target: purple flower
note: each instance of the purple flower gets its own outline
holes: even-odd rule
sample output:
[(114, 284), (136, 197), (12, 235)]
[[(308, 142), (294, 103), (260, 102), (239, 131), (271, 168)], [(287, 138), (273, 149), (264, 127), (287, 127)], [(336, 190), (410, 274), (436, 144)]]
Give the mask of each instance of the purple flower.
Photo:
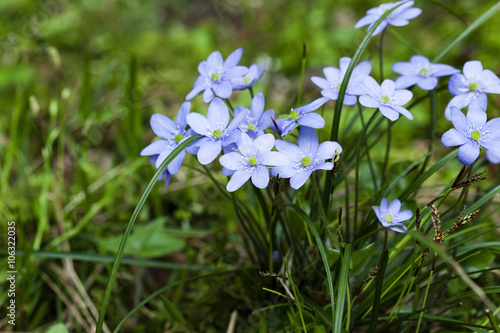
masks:
[(249, 68), (247, 73), (244, 76), (235, 78), (231, 80), (233, 90), (241, 90), (252, 87), (260, 78), (262, 75), (264, 71), (265, 65), (262, 66), (262, 68), (259, 68), (258, 64), (252, 64)]
[(215, 98), (209, 105), (207, 117), (197, 113), (191, 113), (186, 118), (187, 124), (197, 133), (205, 136), (193, 142), (193, 145), (199, 147), (197, 154), (198, 160), (201, 164), (205, 165), (213, 161), (220, 152), (222, 148), (240, 140), (241, 132), (238, 128), (250, 112), (247, 110), (240, 112), (229, 124), (229, 112), (227, 107), (223, 101), (219, 98)]
[(408, 229), (402, 222), (407, 220), (411, 218), (413, 214), (411, 210), (400, 211), (401, 207), (401, 203), (399, 199), (396, 199), (388, 205), (387, 199), (383, 198), (381, 202), (380, 207), (373, 207), (374, 210), (377, 217), (384, 227), (387, 227), (394, 231), (398, 232), (403, 233)]
[(240, 112), (247, 111), (248, 115), (239, 127), (242, 132), (246, 132), (248, 134), (254, 139), (264, 134), (264, 130), (270, 127), (275, 114), (274, 110), (271, 109), (264, 112), (264, 107), (265, 101), (263, 93), (259, 93), (251, 100), (250, 110), (242, 106), (237, 106), (233, 112), (236, 118)]
[(397, 62), (392, 65), (392, 69), (394, 72), (403, 75), (396, 79), (395, 84), (397, 89), (409, 87), (416, 84), (423, 90), (431, 90), (435, 88), (438, 82), (438, 77), (451, 75), (461, 72), (458, 70), (451, 66), (442, 64), (432, 64), (426, 57), (418, 55), (410, 57), (410, 62)]
[[(162, 173), (158, 179), (158, 181), (164, 180), (165, 178), (164, 183), (165, 189), (169, 184), (170, 180), (172, 176), (173, 175), (168, 172), (168, 169), (165, 169)], [(155, 165), (158, 157), (158, 155), (152, 155), (150, 158), (150, 162), (154, 165)]]
[(278, 175), (282, 178), (290, 178), (290, 184), (292, 188), (297, 189), (301, 187), (315, 170), (331, 170), (333, 167), (333, 163), (324, 161), (339, 155), (342, 151), (342, 147), (337, 142), (329, 141), (324, 142), (318, 145), (318, 138), (314, 129), (307, 127), (301, 127), (298, 139), (298, 146), (287, 141), (277, 139), (275, 145), (278, 151), (288, 156), (291, 162), (286, 165), (272, 168), (270, 173), (274, 176)]
[[(312, 82), (322, 89), (321, 94), (326, 97), (332, 100), (337, 100), (341, 84), (343, 80), (348, 67), (352, 59), (348, 57), (344, 57), (340, 59), (339, 64), (340, 69), (333, 67), (327, 67), (322, 70), (326, 79), (314, 76), (311, 78)], [(357, 101), (357, 95), (361, 95), (365, 92), (362, 87), (364, 78), (370, 74), (371, 69), (371, 65), (370, 61), (364, 61), (356, 65), (349, 80), (343, 103), (346, 105), (354, 105)]]
[(287, 164), (290, 162), (287, 156), (279, 152), (271, 151), (274, 146), (275, 140), (272, 134), (264, 134), (253, 141), (246, 133), (242, 133), (241, 138), (237, 144), (239, 151), (228, 153), (220, 157), (219, 161), (224, 168), (235, 171), (227, 185), (227, 191), (233, 192), (242, 186), (248, 179), (252, 178), (252, 183), (259, 188), (266, 188), (269, 182), (269, 173), (266, 166), (278, 166)]
[(400, 1), (392, 3), (385, 3), (366, 11), (367, 15), (361, 19), (355, 24), (355, 28), (359, 28), (368, 25), (368, 31), (386, 11), (390, 10), (396, 6), (401, 5), (389, 14), (375, 30), (372, 36), (378, 35), (381, 32), (389, 25), (396, 26), (404, 26), (409, 24), (409, 20), (418, 16), (423, 11), (418, 8), (410, 8), (414, 5), (414, 1)]
[(401, 107), (410, 101), (413, 95), (411, 91), (407, 90), (395, 90), (395, 85), (394, 81), (385, 79), (380, 87), (373, 77), (368, 76), (364, 80), (365, 89), (367, 94), (360, 96), (359, 101), (363, 106), (373, 108), (378, 108), (384, 116), (393, 121), (397, 120), (400, 113), (409, 119), (413, 120), (412, 114), (406, 109)]
[[(158, 168), (173, 150), (183, 141), (195, 133), (190, 129), (186, 131), (187, 123), (186, 119), (189, 115), (191, 103), (189, 102), (184, 102), (181, 106), (176, 117), (176, 121), (174, 122), (167, 117), (161, 114), (153, 114), (150, 120), (150, 124), (155, 134), (163, 139), (155, 141), (142, 150), (140, 155), (145, 156), (153, 156), (152, 161), (154, 160), (155, 167)], [(186, 148), (179, 155), (174, 158), (167, 168), (168, 173), (167, 176), (176, 174), (179, 171), (186, 154)], [(187, 149), (189, 153), (195, 153), (196, 149), (191, 147)]]
[[(283, 137), (290, 132), (298, 125), (314, 128), (324, 128), (325, 122), (322, 116), (316, 113), (309, 113), (316, 110), (328, 101), (330, 99), (327, 97), (322, 97), (310, 103), (295, 109), (292, 108), (290, 113), (287, 118), (281, 118), (275, 120), (276, 124), (281, 132), (281, 137)], [(272, 128), (273, 130), (278, 133), (273, 123)]]
[(480, 61), (469, 61), (464, 64), (463, 74), (456, 74), (451, 77), (448, 84), (449, 94), (456, 95), (449, 103), (445, 110), (445, 117), (449, 120), (451, 120), (450, 108), (454, 106), (461, 110), (466, 106), (486, 111), (487, 105), (487, 98), (486, 93), (500, 94), (500, 79), (490, 70), (483, 70), (483, 67)]
[(248, 70), (245, 66), (237, 66), (243, 52), (243, 49), (239, 48), (229, 55), (227, 59), (224, 61), (219, 51), (212, 52), (206, 61), (202, 61), (198, 67), (199, 75), (194, 84), (192, 91), (186, 96), (186, 100), (190, 100), (203, 90), (204, 92), (203, 97), (204, 103), (209, 103), (215, 95), (219, 97), (227, 99), (232, 95), (233, 88), (232, 87), (231, 80), (243, 76)]
[(450, 108), (451, 120), (455, 128), (451, 129), (444, 133), (441, 139), (442, 144), (447, 147), (459, 145), (458, 156), (460, 162), (465, 165), (470, 165), (478, 158), (480, 151), (480, 147), (485, 148), (487, 157), (490, 162), (495, 163), (500, 162), (500, 118), (496, 118), (486, 122), (487, 118), (486, 113), (481, 110), (470, 108), (466, 116), (457, 108), (453, 106)]

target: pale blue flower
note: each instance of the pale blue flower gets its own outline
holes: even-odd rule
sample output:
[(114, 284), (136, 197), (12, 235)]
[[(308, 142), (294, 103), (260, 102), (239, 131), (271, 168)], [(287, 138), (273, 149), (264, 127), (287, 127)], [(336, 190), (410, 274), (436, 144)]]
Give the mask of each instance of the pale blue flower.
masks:
[(466, 116), (457, 108), (453, 106), (450, 108), (451, 120), (455, 128), (451, 129), (444, 133), (441, 139), (442, 144), (447, 147), (454, 146), (460, 146), (458, 153), (458, 157), (460, 162), (465, 165), (470, 165), (478, 158), (480, 151), (480, 147), (485, 148), (487, 157), (492, 163), (500, 163), (500, 118), (493, 119), (487, 122), (487, 118), (486, 113), (481, 110), (470, 108)]
[[(160, 181), (164, 180), (164, 186), (165, 188), (168, 186), (172, 176), (173, 175), (168, 172), (168, 169), (165, 169), (161, 174), (159, 178), (158, 177), (158, 181)], [(159, 155), (152, 155), (150, 158), (150, 162), (154, 165), (156, 165), (156, 162)]]
[(237, 66), (243, 52), (243, 49), (239, 48), (229, 55), (227, 59), (224, 61), (219, 51), (212, 52), (206, 61), (202, 61), (198, 67), (199, 75), (194, 84), (192, 91), (186, 96), (186, 100), (190, 100), (203, 90), (204, 92), (203, 97), (204, 103), (208, 103), (213, 99), (214, 95), (226, 99), (231, 97), (233, 89), (231, 80), (241, 77), (246, 74), (248, 68), (241, 66)]
[(483, 70), (483, 67), (480, 61), (469, 61), (464, 64), (463, 74), (456, 74), (451, 77), (448, 84), (449, 94), (456, 95), (449, 103), (445, 110), (445, 117), (449, 120), (451, 120), (451, 116), (450, 109), (452, 105), (459, 109), (463, 109), (464, 107), (468, 106), (474, 109), (479, 109), (486, 112), (487, 104), (487, 93), (500, 94), (500, 79), (490, 70)]
[(388, 205), (387, 199), (383, 198), (381, 202), (380, 207), (373, 207), (375, 213), (377, 217), (383, 226), (397, 232), (403, 233), (408, 229), (402, 222), (410, 219), (413, 215), (412, 211), (408, 210), (400, 211), (401, 207), (401, 203), (399, 199), (396, 199)]
[[(155, 141), (142, 150), (140, 154), (143, 156), (155, 156), (154, 161), (155, 167), (158, 168), (173, 150), (182, 142), (196, 133), (190, 129), (186, 130), (187, 124), (186, 118), (189, 114), (191, 105), (190, 102), (184, 102), (181, 106), (176, 117), (176, 122), (161, 114), (153, 114), (150, 120), (150, 124), (155, 134), (163, 139)], [(176, 174), (179, 170), (186, 155), (186, 149), (185, 149), (171, 161), (167, 168), (168, 173), (167, 176)], [(189, 147), (188, 152), (195, 154), (197, 148)]]
[(196, 133), (205, 136), (195, 141), (193, 145), (199, 147), (197, 154), (198, 161), (202, 164), (205, 165), (213, 161), (220, 152), (222, 148), (236, 142), (240, 139), (242, 133), (238, 128), (249, 114), (249, 110), (243, 110), (229, 123), (230, 117), (228, 109), (225, 103), (219, 98), (214, 98), (212, 102), (209, 104), (207, 117), (197, 113), (191, 113), (186, 117), (187, 123)]
[(368, 25), (367, 31), (376, 23), (385, 12), (399, 5), (401, 5), (389, 14), (375, 30), (372, 36), (378, 35), (381, 32), (389, 25), (396, 26), (404, 26), (409, 24), (409, 20), (414, 18), (421, 14), (422, 10), (418, 8), (412, 8), (414, 1), (400, 1), (392, 3), (385, 3), (366, 11), (367, 15), (361, 19), (355, 24), (355, 28), (359, 28)]
[(233, 86), (233, 90), (241, 90), (252, 87), (255, 83), (259, 80), (263, 73), (265, 68), (264, 64), (260, 69), (258, 64), (252, 64), (248, 69), (248, 71), (244, 76), (235, 78), (231, 80), (232, 86)]
[(437, 85), (439, 77), (452, 75), (460, 72), (460, 70), (448, 65), (431, 63), (426, 57), (418, 55), (410, 57), (410, 62), (397, 62), (392, 65), (392, 69), (394, 72), (403, 75), (395, 80), (396, 89), (406, 88), (417, 84), (422, 90), (433, 90)]
[(285, 155), (271, 150), (274, 146), (275, 140), (272, 134), (265, 134), (260, 136), (253, 141), (246, 133), (242, 133), (241, 138), (237, 144), (239, 151), (227, 153), (220, 157), (219, 161), (224, 168), (234, 171), (230, 180), (227, 185), (227, 191), (232, 192), (239, 188), (251, 178), (254, 185), (259, 188), (266, 188), (269, 182), (269, 172), (266, 166), (276, 166), (285, 165), (290, 162), (289, 158)]
[[(348, 67), (352, 59), (348, 57), (342, 57), (339, 62), (339, 68), (331, 67), (327, 67), (322, 69), (326, 79), (314, 76), (310, 78), (312, 82), (322, 89), (321, 94), (325, 97), (327, 97), (332, 100), (337, 100), (341, 84), (343, 80)], [(356, 96), (364, 94), (363, 83), (364, 78), (370, 74), (372, 65), (370, 61), (363, 61), (354, 67), (352, 74), (349, 80), (344, 98), (343, 104), (348, 105), (353, 105), (358, 101)]]
[(364, 84), (366, 95), (360, 96), (359, 101), (363, 106), (373, 108), (378, 108), (384, 116), (393, 121), (397, 120), (401, 114), (413, 121), (413, 115), (406, 109), (402, 107), (410, 101), (413, 95), (411, 91), (407, 90), (396, 90), (394, 81), (388, 79), (384, 80), (381, 87), (373, 78), (369, 76), (364, 79)]
[(279, 175), (280, 178), (290, 178), (290, 184), (292, 188), (297, 189), (301, 187), (315, 170), (332, 170), (333, 163), (324, 161), (339, 155), (342, 151), (342, 147), (337, 142), (331, 141), (324, 142), (318, 145), (318, 138), (314, 129), (309, 127), (301, 127), (298, 139), (298, 146), (287, 141), (281, 140), (276, 140), (275, 145), (278, 151), (288, 156), (291, 162), (287, 165), (271, 168), (271, 175), (275, 176)]
[(271, 109), (264, 111), (265, 99), (263, 93), (257, 93), (253, 98), (249, 110), (242, 106), (237, 106), (234, 111), (235, 118), (239, 113), (246, 110), (248, 113), (248, 115), (239, 127), (242, 132), (246, 132), (253, 139), (264, 134), (264, 130), (270, 127), (275, 114), (274, 110)]
[(316, 113), (310, 113), (316, 110), (328, 101), (330, 99), (327, 97), (322, 97), (310, 103), (295, 109), (292, 108), (290, 113), (287, 118), (276, 119), (275, 122), (279, 129), (279, 131), (275, 128), (274, 124), (270, 127), (277, 133), (281, 132), (281, 137), (283, 137), (289, 133), (298, 125), (314, 128), (324, 128), (325, 122), (322, 116)]

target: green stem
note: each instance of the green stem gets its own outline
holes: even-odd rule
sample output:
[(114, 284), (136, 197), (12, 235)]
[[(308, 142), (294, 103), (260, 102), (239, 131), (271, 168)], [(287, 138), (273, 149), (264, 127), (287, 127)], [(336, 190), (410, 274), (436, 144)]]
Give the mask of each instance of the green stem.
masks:
[(387, 137), (386, 150), (385, 155), (384, 162), (381, 175), (381, 187), (382, 187), (385, 181), (387, 168), (389, 159), (390, 149), (392, 137), (392, 124), (391, 120), (388, 119)]
[(384, 29), (381, 34), (381, 36), (379, 48), (379, 62), (380, 78), (380, 82), (383, 82), (384, 80), (383, 61), (383, 43), (386, 29)]
[(127, 227), (122, 237), (115, 259), (107, 286), (105, 292), (96, 327), (96, 333), (101, 333), (107, 308), (110, 300), (113, 286), (116, 280), (117, 274), (125, 248), (129, 236), (133, 226), (139, 214), (155, 184), (156, 184), (160, 176), (174, 158), (190, 144), (203, 136), (199, 135), (194, 135), (181, 143), (174, 149), (160, 166), (149, 183), (141, 197), (127, 225)]

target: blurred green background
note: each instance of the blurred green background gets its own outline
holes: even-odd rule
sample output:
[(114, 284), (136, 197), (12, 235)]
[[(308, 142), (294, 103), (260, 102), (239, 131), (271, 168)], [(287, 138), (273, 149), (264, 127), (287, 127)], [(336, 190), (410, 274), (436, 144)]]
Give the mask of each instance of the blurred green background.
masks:
[[(353, 28), (354, 23), (380, 2), (359, 0), (350, 1), (220, 0), (215, 1), (49, 0), (1, 0), (0, 5), (0, 133), (1, 187), (0, 216), (2, 221), (16, 221), (18, 230), (18, 250), (26, 254), (17, 258), (19, 298), (18, 328), (24, 330), (45, 329), (67, 317), (67, 307), (54, 285), (65, 295), (72, 291), (64, 288), (73, 268), (91, 299), (82, 299), (92, 313), (91, 302), (99, 309), (112, 258), (122, 233), (139, 198), (154, 172), (154, 168), (139, 153), (155, 136), (149, 126), (150, 115), (160, 113), (174, 117), (197, 76), (197, 65), (216, 49), (225, 57), (238, 47), (245, 49), (240, 65), (266, 64), (266, 74), (253, 89), (266, 95), (266, 107), (282, 114), (295, 104), (299, 87), (303, 43), (308, 48), (303, 103), (319, 98), (319, 89), (310, 82), (311, 75), (322, 76), (322, 67), (338, 65), (339, 57), (353, 55), (366, 30)], [(187, 165), (197, 165), (194, 157), (189, 157), (167, 190), (158, 184), (138, 219), (129, 254), (142, 258), (158, 258), (147, 267), (127, 264), (121, 270), (120, 284), (112, 299), (109, 321), (115, 322), (141, 299), (169, 281), (188, 275), (188, 270), (167, 270), (161, 263), (198, 265), (191, 270), (202, 270), (211, 265), (229, 267), (247, 259), (240, 256), (238, 229), (231, 209), (224, 210), (214, 203), (222, 200), (206, 177)], [(432, 59), (473, 21), (493, 5), (494, 1), (416, 1), (424, 13), (405, 27), (388, 29), (384, 42), (384, 77), (395, 79), (389, 65), (396, 61), (408, 61), (412, 54), (421, 54)], [(500, 19), (498, 13), (440, 61), (460, 69), (467, 60), (481, 60), (485, 68), (500, 73), (500, 40), (497, 36)], [(183, 314), (188, 313), (201, 322), (199, 330), (226, 327), (231, 309), (243, 306), (247, 299), (240, 295), (241, 286), (230, 287), (227, 308), (207, 315), (217, 300), (210, 298), (228, 285), (222, 281), (212, 282), (211, 288), (204, 284), (182, 304)], [(399, 121), (393, 140), (395, 162), (413, 161), (427, 151), (428, 101), (414, 109), (415, 122)], [(168, 310), (168, 300), (139, 314), (157, 329), (164, 318), (183, 318)], [(372, 60), (372, 75), (379, 80), (378, 38), (372, 39), (362, 58)], [(233, 105), (249, 105), (250, 95), (246, 91), (234, 93)], [(498, 97), (490, 97), (489, 118), (500, 116)], [(206, 112), (207, 105), (198, 97), (193, 99), (191, 111)], [(441, 134), (451, 126), (442, 116), (438, 123), (437, 146)], [(451, 97), (445, 88), (439, 95), (440, 111)], [(415, 98), (426, 95), (422, 90), (414, 89)], [(497, 181), (498, 169), (492, 169), (492, 182)], [(459, 161), (454, 161), (452, 174), (460, 169)], [(332, 103), (327, 106), (327, 119), (331, 119)], [(82, 324), (75, 320), (75, 330), (82, 330)], [(180, 296), (174, 296), (174, 304), (179, 305)], [(85, 253), (87, 258), (76, 258), (78, 253)], [(129, 324), (133, 326), (139, 321), (135, 317)], [(2, 234), (7, 225), (2, 222)], [(326, 129), (320, 136), (327, 137)]]

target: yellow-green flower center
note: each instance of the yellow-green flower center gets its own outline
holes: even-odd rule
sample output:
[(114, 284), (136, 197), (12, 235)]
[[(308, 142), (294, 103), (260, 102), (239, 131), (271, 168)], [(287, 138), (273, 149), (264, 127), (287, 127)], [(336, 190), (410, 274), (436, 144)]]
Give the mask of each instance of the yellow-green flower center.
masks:
[(304, 167), (307, 167), (311, 165), (311, 158), (308, 156), (302, 158), (301, 163)]
[(258, 164), (257, 158), (255, 157), (250, 157), (248, 160), (249, 164), (252, 166), (254, 166)]
[(479, 88), (478, 87), (477, 83), (473, 82), (474, 83), (470, 83), (469, 86), (469, 87), (471, 91), (475, 91)]
[(393, 216), (390, 214), (389, 214), (385, 216), (385, 221), (389, 223), (393, 221)]
[(180, 142), (183, 138), (184, 137), (180, 134), (177, 134), (174, 138), (176, 142)]
[(219, 81), (220, 79), (220, 74), (216, 72), (215, 72), (211, 74), (211, 77), (212, 81)]
[(420, 70), (420, 74), (423, 76), (427, 76), (428, 70), (427, 68), (423, 68)]
[(386, 95), (383, 95), (381, 98), (382, 103), (385, 104), (386, 104), (390, 101), (390, 97)]
[(245, 76), (243, 80), (245, 83), (246, 84), (250, 84), (252, 80), (250, 77), (246, 76)]
[(299, 118), (299, 113), (297, 111), (293, 110), (290, 113), (290, 118), (296, 120)]
[(475, 141), (477, 141), (481, 136), (481, 132), (477, 130), (473, 131), (471, 134), (471, 138)]
[(219, 129), (217, 129), (213, 131), (213, 137), (216, 139), (220, 139), (222, 135), (222, 131)]
[(247, 126), (248, 130), (252, 130), (255, 131), (256, 130), (256, 126), (252, 124), (251, 124)]

